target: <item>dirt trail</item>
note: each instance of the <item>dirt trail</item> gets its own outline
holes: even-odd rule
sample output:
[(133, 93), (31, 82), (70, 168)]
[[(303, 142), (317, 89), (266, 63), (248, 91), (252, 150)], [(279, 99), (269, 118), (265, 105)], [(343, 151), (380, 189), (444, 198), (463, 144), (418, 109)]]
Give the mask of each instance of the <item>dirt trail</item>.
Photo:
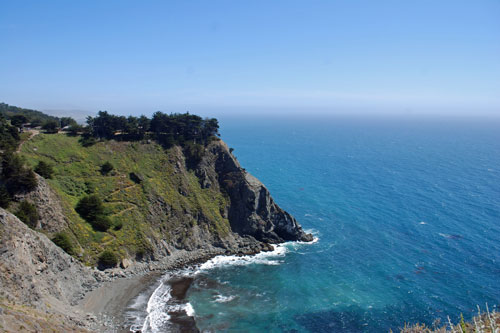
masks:
[(39, 130), (30, 130), (30, 136), (19, 145), (16, 151), (16, 152), (20, 152), (21, 149), (24, 143), (30, 140), (37, 135), (41, 133), (40, 132)]

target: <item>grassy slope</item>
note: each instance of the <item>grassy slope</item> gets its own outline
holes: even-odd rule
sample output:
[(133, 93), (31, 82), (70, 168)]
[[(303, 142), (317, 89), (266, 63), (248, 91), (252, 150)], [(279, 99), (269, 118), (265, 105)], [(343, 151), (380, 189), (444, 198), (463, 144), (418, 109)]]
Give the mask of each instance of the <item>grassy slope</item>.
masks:
[[(220, 215), (227, 202), (223, 195), (211, 189), (201, 189), (197, 177), (191, 172), (175, 172), (175, 164), (178, 159), (174, 148), (167, 151), (155, 143), (124, 142), (106, 141), (87, 148), (80, 146), (77, 137), (72, 137), (62, 134), (40, 134), (24, 144), (20, 152), (33, 167), (42, 160), (54, 166), (54, 179), (48, 181), (51, 186), (60, 196), (64, 212), (70, 221), (70, 229), (66, 232), (81, 245), (83, 251), (79, 256), (83, 262), (90, 265), (94, 264), (99, 253), (106, 249), (110, 249), (116, 252), (123, 258), (133, 256), (151, 247), (149, 239), (153, 238), (169, 240), (172, 236), (172, 231), (181, 224), (197, 224), (196, 218), (185, 220), (163, 217), (159, 223), (152, 223), (147, 219), (151, 204), (150, 199), (160, 197), (172, 208), (172, 212), (180, 212), (185, 216), (205, 216), (209, 221), (207, 228), (222, 235), (229, 231), (229, 222)], [(90, 193), (94, 193), (100, 196), (114, 223), (124, 225), (120, 230), (110, 229), (106, 232), (97, 232), (75, 212), (74, 208), (79, 199)], [(106, 162), (113, 163), (114, 169), (109, 176), (103, 176), (100, 172), (100, 166)], [(131, 172), (138, 174), (144, 179), (140, 184), (136, 184), (129, 176)], [(184, 238), (189, 232), (189, 228), (185, 228)], [(181, 196), (179, 189), (188, 194)]]

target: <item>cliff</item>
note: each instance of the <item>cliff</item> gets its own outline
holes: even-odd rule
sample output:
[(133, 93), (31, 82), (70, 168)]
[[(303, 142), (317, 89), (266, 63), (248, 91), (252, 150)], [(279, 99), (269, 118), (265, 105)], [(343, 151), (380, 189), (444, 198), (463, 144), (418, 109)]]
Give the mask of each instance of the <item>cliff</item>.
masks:
[[(271, 248), (269, 244), (292, 240), (311, 241), (313, 236), (305, 234), (296, 220), (276, 204), (263, 184), (243, 169), (222, 140), (214, 140), (205, 147), (200, 161), (194, 167), (188, 163), (186, 155), (181, 147), (176, 146), (166, 149), (151, 141), (131, 142), (103, 141), (89, 147), (83, 147), (79, 142), (79, 138), (60, 134), (40, 134), (24, 144), (20, 152), (34, 167), (40, 160), (51, 164), (55, 170), (53, 179), (38, 178), (38, 187), (33, 191), (16, 197), (16, 201), (26, 200), (35, 204), (40, 216), (38, 229), (51, 237), (57, 232), (65, 233), (73, 244), (75, 258), (87, 265), (95, 266), (99, 255), (105, 250), (110, 250), (117, 254), (124, 267), (134, 262), (146, 262), (158, 260), (179, 250), (207, 249), (213, 252), (240, 253), (254, 253)], [(80, 198), (93, 193), (101, 198), (114, 227), (104, 232), (96, 230), (74, 210)], [(101, 174), (100, 167), (105, 161), (115, 166), (110, 174)]]
[(12, 214), (0, 208), (0, 331), (83, 331), (90, 326), (84, 314), (78, 311), (74, 306), (84, 293), (96, 286), (103, 277), (102, 273), (85, 267), (58, 247), (44, 235), (29, 228)]

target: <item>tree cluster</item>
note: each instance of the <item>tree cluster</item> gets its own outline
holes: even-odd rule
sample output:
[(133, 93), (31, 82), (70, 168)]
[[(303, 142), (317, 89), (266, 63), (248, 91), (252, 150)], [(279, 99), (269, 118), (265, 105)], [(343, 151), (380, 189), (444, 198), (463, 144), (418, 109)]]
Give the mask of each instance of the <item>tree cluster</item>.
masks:
[(184, 145), (184, 143), (190, 141), (196, 144), (206, 145), (212, 137), (218, 136), (218, 122), (216, 118), (204, 119), (196, 115), (192, 115), (188, 113), (182, 114), (167, 114), (160, 112), (156, 112), (151, 119), (144, 116), (137, 117), (131, 116), (127, 117), (112, 115), (105, 111), (100, 111), (96, 117), (87, 117), (88, 131), (89, 135), (95, 138), (102, 139), (122, 139), (132, 141), (148, 138), (156, 139), (160, 143), (168, 147), (175, 144)]

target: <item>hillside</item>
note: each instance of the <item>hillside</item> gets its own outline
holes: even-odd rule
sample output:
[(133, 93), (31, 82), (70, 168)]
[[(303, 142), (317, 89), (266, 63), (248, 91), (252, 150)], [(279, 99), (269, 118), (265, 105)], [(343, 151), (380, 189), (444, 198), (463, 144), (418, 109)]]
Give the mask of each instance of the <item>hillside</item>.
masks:
[[(39, 134), (22, 145), (21, 153), (34, 168), (41, 160), (52, 166), (54, 171), (53, 179), (40, 179), (37, 191), (16, 197), (18, 201), (25, 199), (35, 203), (39, 211), (60, 211), (55, 218), (41, 219), (39, 228), (52, 238), (58, 231), (68, 236), (72, 245), (72, 254), (87, 265), (96, 265), (99, 255), (105, 250), (113, 251), (125, 263), (158, 259), (178, 249), (190, 250), (215, 246), (231, 252), (240, 251), (240, 244), (244, 235), (246, 249), (242, 251), (252, 254), (268, 246), (264, 243), (278, 242), (285, 240), (307, 238), (293, 218), (283, 212), (281, 221), (272, 215), (259, 212), (261, 225), (248, 228), (252, 223), (241, 224), (255, 212), (259, 205), (248, 206), (248, 200), (259, 201), (260, 192), (264, 191), (269, 205), (271, 200), (265, 187), (241, 168), (222, 141), (214, 141), (207, 146), (198, 167), (190, 170), (186, 165), (186, 159), (181, 148), (177, 145), (167, 149), (151, 141), (123, 142), (111, 140), (102, 141), (88, 147), (82, 147), (78, 136), (70, 136), (63, 134)], [(102, 199), (106, 213), (113, 226), (106, 231), (96, 230), (74, 210), (80, 200), (87, 195), (96, 195)], [(233, 190), (237, 184), (247, 191), (245, 198), (236, 198)], [(279, 223), (290, 224), (288, 234), (282, 232), (282, 238), (272, 231), (280, 229)], [(114, 167), (108, 174), (101, 173), (101, 166), (107, 161)], [(255, 241), (254, 237), (264, 242)], [(241, 199), (246, 200), (242, 206)]]

